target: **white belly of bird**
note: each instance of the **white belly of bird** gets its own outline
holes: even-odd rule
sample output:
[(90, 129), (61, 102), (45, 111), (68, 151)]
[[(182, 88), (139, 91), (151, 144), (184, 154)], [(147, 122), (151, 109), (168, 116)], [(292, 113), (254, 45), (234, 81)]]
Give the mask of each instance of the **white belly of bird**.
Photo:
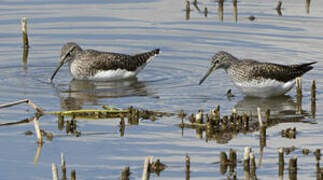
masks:
[(277, 96), (282, 95), (289, 91), (294, 85), (296, 80), (292, 80), (287, 82), (281, 82), (276, 80), (270, 79), (263, 79), (259, 80), (254, 80), (246, 82), (241, 83), (237, 82), (233, 82), (245, 95), (255, 97), (261, 97), (263, 98)]
[(99, 81), (112, 81), (126, 79), (132, 78), (136, 76), (153, 58), (154, 57), (150, 57), (144, 64), (139, 67), (137, 67), (136, 71), (129, 71), (125, 69), (107, 70), (97, 72), (94, 76), (87, 77), (86, 79), (90, 80)]
[(146, 64), (142, 65), (142, 66), (137, 68), (136, 71), (130, 71), (123, 69), (109, 70), (101, 71), (97, 72), (94, 76), (88, 77), (88, 80), (103, 81), (110, 81), (126, 79), (133, 78), (143, 69)]
[(150, 57), (144, 64), (139, 67), (137, 67), (136, 71), (129, 71), (125, 69), (105, 70), (99, 71), (95, 74), (92, 76), (85, 76), (80, 73), (77, 72), (82, 71), (77, 68), (83, 69), (79, 67), (78, 68), (78, 64), (71, 64), (70, 66), (70, 70), (72, 74), (75, 79), (84, 80), (103, 81), (112, 81), (126, 79), (134, 78), (153, 58), (154, 57)]
[(95, 75), (88, 78), (89, 80), (104, 81), (111, 81), (116, 80), (127, 79), (132, 78), (136, 76), (138, 72), (136, 71), (128, 71), (124, 69), (117, 69), (115, 70), (111, 70), (101, 71), (95, 74)]

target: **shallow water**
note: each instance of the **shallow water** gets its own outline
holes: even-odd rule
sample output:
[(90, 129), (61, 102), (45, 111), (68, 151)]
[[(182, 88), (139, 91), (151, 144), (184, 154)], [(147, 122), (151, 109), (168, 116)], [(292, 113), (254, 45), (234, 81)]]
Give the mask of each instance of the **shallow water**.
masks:
[[(310, 15), (306, 13), (304, 1), (283, 2), (282, 16), (278, 16), (275, 9), (277, 1), (238, 1), (238, 23), (234, 23), (231, 0), (224, 3), (224, 22), (220, 23), (218, 19), (217, 1), (198, 1), (200, 9), (208, 8), (209, 13), (207, 19), (192, 6), (189, 21), (185, 16), (185, 2), (168, 0), (160, 1), (137, 0), (111, 1), (34, 1), (0, 1), (0, 104), (28, 98), (46, 111), (52, 111), (76, 109), (101, 109), (102, 104), (123, 108), (130, 107), (169, 112), (177, 112), (182, 109), (189, 114), (201, 109), (207, 112), (220, 104), (222, 115), (229, 115), (234, 107), (240, 112), (256, 112), (256, 107), (271, 108), (273, 116), (284, 119), (267, 129), (267, 141), (262, 154), (259, 142), (259, 132), (232, 134), (221, 134), (206, 142), (205, 133), (199, 134), (193, 129), (182, 129), (175, 126), (182, 121), (175, 116), (159, 118), (155, 121), (141, 120), (138, 125), (127, 125), (124, 137), (119, 136), (119, 119), (97, 120), (77, 120), (77, 130), (81, 132), (81, 136), (67, 135), (65, 130), (58, 130), (57, 116), (45, 115), (39, 119), (41, 128), (54, 134), (53, 141), (45, 140), (36, 164), (35, 161), (37, 148), (36, 135), (24, 136), (27, 130), (34, 132), (33, 123), (5, 126), (0, 126), (0, 150), (1, 179), (52, 179), (51, 163), (60, 164), (60, 152), (64, 153), (69, 174), (72, 169), (76, 170), (77, 179), (118, 179), (123, 168), (130, 165), (131, 179), (140, 179), (145, 156), (153, 156), (169, 166), (159, 176), (151, 175), (152, 179), (185, 179), (185, 153), (191, 156), (191, 179), (225, 179), (229, 173), (220, 174), (219, 155), (221, 151), (229, 152), (230, 147), (238, 152), (238, 160), (242, 160), (244, 147), (250, 146), (255, 153), (257, 165), (257, 177), (261, 179), (278, 178), (278, 151), (280, 147), (296, 146), (296, 150), (285, 157), (285, 166), (284, 177), (288, 178), (287, 166), (289, 158), (298, 156), (298, 179), (312, 179), (316, 178), (315, 159), (314, 154), (304, 155), (301, 152), (303, 148), (314, 150), (322, 147), (323, 128), (322, 123), (322, 74), (323, 18), (322, 1), (311, 1)], [(286, 96), (268, 100), (245, 98), (233, 85), (223, 70), (215, 71), (200, 87), (198, 82), (208, 68), (212, 55), (221, 50), (225, 50), (240, 58), (249, 58), (277, 63), (289, 64), (314, 61), (318, 61), (314, 69), (303, 77), (303, 95), (302, 108), (305, 112), (305, 116), (293, 121), (287, 118), (296, 118), (296, 89), (292, 89)], [(59, 61), (60, 50), (65, 42), (76, 41), (82, 48), (131, 54), (160, 48), (162, 52), (138, 75), (137, 79), (118, 82), (88, 82), (72, 80), (66, 65), (59, 71), (53, 83), (49, 83), (49, 79)], [(34, 110), (26, 104), (0, 110), (0, 124), (19, 121), (34, 116)], [(30, 46), (27, 66), (22, 64), (23, 53), (20, 21), (23, 16), (27, 17)], [(311, 114), (311, 102), (310, 89), (312, 79), (317, 81), (317, 98), (315, 119)], [(296, 127), (297, 131), (296, 139), (281, 138), (280, 131), (289, 127)], [(238, 163), (236, 172), (239, 179), (244, 178), (243, 163)], [(231, 89), (236, 97), (229, 99), (225, 96), (227, 89)], [(247, 18), (253, 14), (256, 18), (253, 22)]]

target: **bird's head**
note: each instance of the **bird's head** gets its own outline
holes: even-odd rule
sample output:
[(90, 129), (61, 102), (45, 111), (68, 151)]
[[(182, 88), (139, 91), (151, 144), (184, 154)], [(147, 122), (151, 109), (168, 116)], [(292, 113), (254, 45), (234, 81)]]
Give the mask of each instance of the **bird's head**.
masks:
[(66, 63), (70, 63), (75, 57), (78, 52), (82, 51), (81, 47), (75, 43), (73, 42), (69, 42), (65, 44), (61, 50), (60, 60), (59, 64), (51, 77), (51, 81), (53, 80), (56, 74), (62, 65)]
[(219, 51), (221, 52), (216, 53), (212, 58), (211, 64), (209, 69), (200, 81), (199, 84), (199, 85), (203, 83), (203, 82), (214, 70), (219, 69), (221, 68), (227, 70), (225, 69), (229, 68), (232, 62), (232, 59), (236, 59), (235, 57), (228, 53), (224, 51)]

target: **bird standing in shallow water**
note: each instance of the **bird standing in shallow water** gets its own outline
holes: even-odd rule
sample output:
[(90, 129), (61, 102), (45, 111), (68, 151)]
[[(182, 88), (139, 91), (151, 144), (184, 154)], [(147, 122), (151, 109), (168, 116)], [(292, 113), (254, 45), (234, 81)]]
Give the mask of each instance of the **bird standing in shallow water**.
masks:
[(149, 52), (142, 53), (133, 55), (127, 55), (116, 53), (104, 52), (93, 50), (82, 50), (80, 46), (73, 42), (69, 42), (64, 45), (61, 51), (60, 62), (56, 69), (51, 77), (51, 81), (53, 80), (56, 74), (62, 65), (69, 62), (69, 68), (72, 75), (75, 79), (82, 80), (93, 80), (104, 81), (124, 79), (135, 77), (145, 66), (146, 64), (150, 62), (151, 58), (159, 54), (159, 49), (155, 49)]
[(199, 85), (215, 70), (221, 68), (225, 70), (232, 80), (235, 85), (247, 96), (260, 97), (267, 97), (278, 96), (284, 94), (290, 90), (294, 86), (295, 82), (295, 78), (301, 76), (305, 73), (314, 68), (310, 65), (317, 63), (316, 62), (304, 63), (305, 64), (284, 65), (269, 63), (264, 63), (260, 62), (250, 59), (240, 60), (228, 53), (223, 51), (221, 51), (213, 56), (210, 68), (201, 80), (200, 79)]

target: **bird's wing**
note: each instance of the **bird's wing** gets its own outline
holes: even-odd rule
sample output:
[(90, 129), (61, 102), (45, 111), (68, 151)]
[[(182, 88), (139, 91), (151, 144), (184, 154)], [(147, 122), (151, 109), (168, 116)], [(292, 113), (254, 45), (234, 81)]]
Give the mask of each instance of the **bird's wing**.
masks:
[(284, 65), (269, 63), (258, 63), (253, 66), (252, 65), (251, 71), (254, 77), (262, 77), (270, 79), (273, 79), (284, 82), (287, 82), (296, 78), (297, 77), (301, 76), (308, 71), (312, 69), (313, 69), (313, 67), (309, 65), (316, 63), (314, 62), (310, 63), (301, 64), (293, 65)]
[(146, 63), (148, 59), (158, 53), (159, 52), (156, 53), (155, 50), (149, 52), (138, 54), (132, 56), (123, 54), (106, 52), (101, 52), (93, 50), (86, 50), (84, 55), (82, 56), (88, 57), (92, 57), (87, 59), (92, 62), (89, 62), (90, 68), (93, 68), (99, 70), (109, 70), (124, 69), (130, 71), (136, 71), (136, 69)]

